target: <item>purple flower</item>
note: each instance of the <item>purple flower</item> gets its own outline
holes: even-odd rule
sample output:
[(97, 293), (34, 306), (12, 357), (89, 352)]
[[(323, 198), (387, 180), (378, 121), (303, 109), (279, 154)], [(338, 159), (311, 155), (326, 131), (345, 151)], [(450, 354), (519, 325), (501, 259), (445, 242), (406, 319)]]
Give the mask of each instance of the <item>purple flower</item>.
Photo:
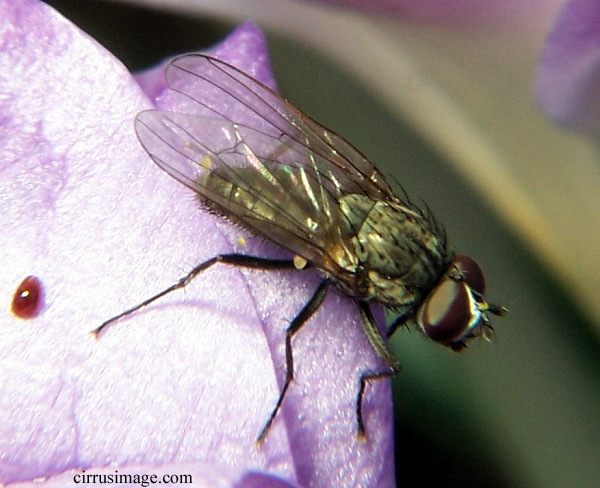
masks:
[(562, 124), (574, 127), (596, 134), (600, 129), (600, 3), (592, 0), (571, 0), (565, 4), (547, 41), (538, 71), (537, 86), (537, 94), (538, 100), (547, 115)]
[[(279, 257), (284, 252), (200, 208), (193, 194), (157, 168), (141, 148), (133, 129), (133, 116), (156, 103), (166, 109), (172, 102), (164, 84), (164, 65), (134, 79), (116, 59), (47, 6), (34, 0), (0, 2), (1, 34), (0, 118), (2, 122), (0, 205), (3, 264), (2, 295), (8, 305), (18, 284), (28, 275), (38, 276), (44, 287), (44, 305), (37, 317), (25, 321), (10, 314), (10, 305), (2, 307), (0, 350), (0, 483), (33, 486), (33, 480), (45, 480), (45, 486), (64, 486), (80, 474), (192, 474), (194, 483), (209, 486), (393, 486), (391, 397), (387, 381), (370, 387), (364, 409), (369, 441), (361, 445), (356, 438), (355, 401), (361, 370), (382, 367), (367, 341), (353, 303), (335, 290), (329, 294), (322, 307), (294, 340), (295, 381), (262, 448), (254, 442), (276, 401), (284, 373), (284, 328), (312, 293), (319, 279), (318, 272), (258, 272), (215, 266), (188, 286), (108, 328), (96, 342), (89, 332), (105, 320), (170, 285), (198, 263), (224, 251)], [(246, 70), (267, 84), (273, 84), (262, 34), (254, 24), (243, 24), (211, 53)]]

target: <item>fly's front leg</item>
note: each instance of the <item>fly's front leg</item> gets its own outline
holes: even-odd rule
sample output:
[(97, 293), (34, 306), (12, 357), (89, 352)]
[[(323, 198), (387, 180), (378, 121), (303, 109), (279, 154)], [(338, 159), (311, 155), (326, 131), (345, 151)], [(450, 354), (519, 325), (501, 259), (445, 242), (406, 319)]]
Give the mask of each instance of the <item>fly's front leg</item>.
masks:
[(294, 265), (294, 260), (279, 260), (236, 254), (222, 254), (201, 263), (195, 267), (187, 274), (174, 284), (153, 296), (147, 299), (135, 306), (107, 320), (91, 332), (96, 339), (104, 328), (124, 317), (131, 314), (164, 296), (178, 289), (184, 288), (197, 276), (215, 264), (219, 263), (248, 268), (268, 270), (286, 270), (297, 269)]
[(357, 396), (356, 405), (357, 427), (358, 427), (357, 434), (359, 441), (364, 442), (367, 436), (363, 416), (363, 402), (367, 384), (373, 381), (387, 379), (397, 374), (401, 371), (399, 364), (388, 347), (375, 321), (369, 306), (366, 302), (358, 302), (359, 309), (364, 329), (371, 345), (379, 356), (383, 359), (389, 369), (382, 371), (365, 371), (361, 374), (359, 391)]
[(394, 319), (392, 323), (388, 327), (386, 335), (388, 339), (393, 335), (398, 328), (406, 325), (408, 320), (410, 316), (410, 312), (404, 312)]
[(293, 354), (291, 341), (293, 337), (315, 312), (323, 302), (326, 294), (329, 282), (325, 279), (315, 291), (310, 299), (290, 323), (286, 331), (285, 345), (286, 359), (286, 374), (284, 384), (276, 405), (259, 435), (257, 439), (257, 443), (260, 447), (264, 441), (272, 424), (280, 409), (287, 391), (293, 379), (294, 372), (293, 365)]

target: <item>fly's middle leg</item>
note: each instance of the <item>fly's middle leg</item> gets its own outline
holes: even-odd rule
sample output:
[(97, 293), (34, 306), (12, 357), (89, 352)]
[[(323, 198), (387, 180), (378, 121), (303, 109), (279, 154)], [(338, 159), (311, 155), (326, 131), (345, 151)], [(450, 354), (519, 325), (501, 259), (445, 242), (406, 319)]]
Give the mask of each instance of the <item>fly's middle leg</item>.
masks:
[(277, 402), (266, 423), (260, 432), (256, 443), (260, 446), (264, 441), (273, 422), (281, 408), (284, 398), (293, 379), (294, 373), (293, 363), (292, 338), (317, 310), (322, 303), (327, 292), (329, 282), (325, 279), (315, 291), (310, 299), (290, 323), (286, 331), (285, 345), (286, 361), (286, 372), (284, 384)]
[(364, 442), (367, 436), (363, 416), (363, 403), (367, 384), (380, 380), (388, 379), (399, 373), (401, 369), (399, 364), (393, 355), (381, 333), (375, 321), (368, 303), (361, 301), (358, 306), (360, 312), (364, 330), (371, 345), (375, 351), (385, 362), (388, 369), (381, 371), (372, 371), (368, 370), (363, 372), (360, 379), (360, 385), (356, 400), (357, 434), (359, 441)]

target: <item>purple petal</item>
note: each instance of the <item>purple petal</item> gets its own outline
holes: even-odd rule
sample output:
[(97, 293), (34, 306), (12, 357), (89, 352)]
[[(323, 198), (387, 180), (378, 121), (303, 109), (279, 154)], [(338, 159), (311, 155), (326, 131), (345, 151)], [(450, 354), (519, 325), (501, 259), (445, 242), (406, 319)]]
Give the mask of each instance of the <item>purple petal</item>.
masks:
[[(260, 29), (253, 22), (246, 22), (233, 31), (225, 40), (210, 50), (211, 54), (245, 71), (271, 88), (275, 89), (276, 85), (268, 57), (266, 41)], [(135, 75), (137, 81), (150, 99), (154, 101), (157, 106), (166, 109), (170, 108), (171, 102), (164, 74), (166, 66), (169, 60), (166, 61), (157, 66)]]
[(166, 483), (181, 486), (188, 484), (194, 486), (244, 488), (292, 488), (298, 485), (293, 485), (278, 477), (264, 473), (252, 472), (241, 473), (239, 469), (230, 467), (222, 468), (198, 462), (191, 464), (174, 464), (157, 467), (139, 465), (81, 470), (69, 470), (61, 474), (45, 479), (38, 479), (33, 482), (15, 483), (8, 486), (12, 488), (30, 488), (34, 487), (51, 488), (62, 488), (75, 485), (107, 484), (112, 486), (138, 488), (146, 483), (151, 486), (161, 483)]
[(560, 123), (596, 133), (600, 130), (600, 3), (593, 0), (572, 0), (565, 5), (547, 42), (538, 69), (536, 90), (538, 100), (547, 116)]
[[(3, 125), (0, 159), (0, 213), (3, 223), (0, 244), (4, 258), (2, 293), (7, 304), (24, 276), (36, 275), (44, 285), (45, 305), (36, 319), (19, 320), (4, 306), (0, 316), (0, 484), (45, 478), (47, 486), (58, 486), (83, 469), (90, 473), (119, 469), (141, 473), (196, 473), (199, 479), (226, 474), (230, 486), (251, 486), (251, 476), (279, 475), (290, 482), (310, 486), (393, 486), (391, 407), (388, 383), (370, 387), (365, 415), (370, 438), (364, 445), (357, 443), (354, 406), (360, 371), (380, 364), (368, 345), (352, 302), (335, 291), (294, 340), (296, 378), (262, 449), (254, 442), (278, 396), (284, 365), (283, 330), (311, 294), (320, 277), (315, 273), (262, 273), (215, 266), (187, 287), (110, 327), (96, 342), (88, 333), (107, 319), (172, 284), (194, 265), (218, 253), (235, 251), (272, 257), (283, 252), (199, 208), (193, 195), (154, 166), (139, 145), (133, 130), (133, 116), (152, 106), (136, 82), (117, 60), (44, 4), (31, 0), (1, 2), (0, 65), (4, 74), (0, 89), (0, 119)], [(267, 82), (272, 83), (261, 33), (253, 24), (244, 24), (215, 53), (248, 69)], [(159, 97), (159, 83), (144, 85)]]

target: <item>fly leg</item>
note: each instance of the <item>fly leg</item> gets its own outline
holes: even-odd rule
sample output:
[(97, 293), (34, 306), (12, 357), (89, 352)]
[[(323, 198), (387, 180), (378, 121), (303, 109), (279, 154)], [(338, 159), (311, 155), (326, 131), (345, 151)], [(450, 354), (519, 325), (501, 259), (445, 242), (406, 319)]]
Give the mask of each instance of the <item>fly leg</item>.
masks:
[(294, 264), (293, 260), (278, 260), (238, 254), (222, 254), (214, 257), (199, 264), (174, 284), (153, 296), (147, 299), (135, 306), (107, 320), (91, 332), (96, 339), (104, 328), (124, 317), (129, 315), (150, 304), (162, 297), (178, 289), (184, 288), (197, 276), (215, 264), (219, 263), (248, 268), (267, 270), (288, 270), (297, 269)]
[(404, 312), (394, 319), (392, 323), (388, 326), (387, 333), (388, 340), (395, 332), (399, 327), (405, 326), (410, 315), (410, 312)]
[(293, 337), (315, 312), (323, 302), (328, 288), (329, 280), (323, 280), (315, 291), (310, 299), (290, 323), (286, 331), (285, 345), (286, 359), (286, 374), (284, 384), (276, 405), (263, 428), (260, 432), (256, 442), (260, 446), (264, 441), (272, 424), (280, 409), (287, 391), (293, 379), (294, 372), (293, 367), (293, 355), (291, 342)]
[(359, 309), (363, 323), (363, 327), (371, 345), (376, 352), (384, 361), (388, 369), (384, 371), (365, 371), (361, 374), (360, 381), (360, 386), (356, 402), (356, 412), (358, 429), (357, 434), (358, 440), (362, 442), (366, 440), (366, 431), (363, 416), (363, 402), (367, 384), (376, 381), (390, 378), (401, 371), (400, 366), (387, 345), (375, 321), (369, 306), (365, 301), (358, 302)]

